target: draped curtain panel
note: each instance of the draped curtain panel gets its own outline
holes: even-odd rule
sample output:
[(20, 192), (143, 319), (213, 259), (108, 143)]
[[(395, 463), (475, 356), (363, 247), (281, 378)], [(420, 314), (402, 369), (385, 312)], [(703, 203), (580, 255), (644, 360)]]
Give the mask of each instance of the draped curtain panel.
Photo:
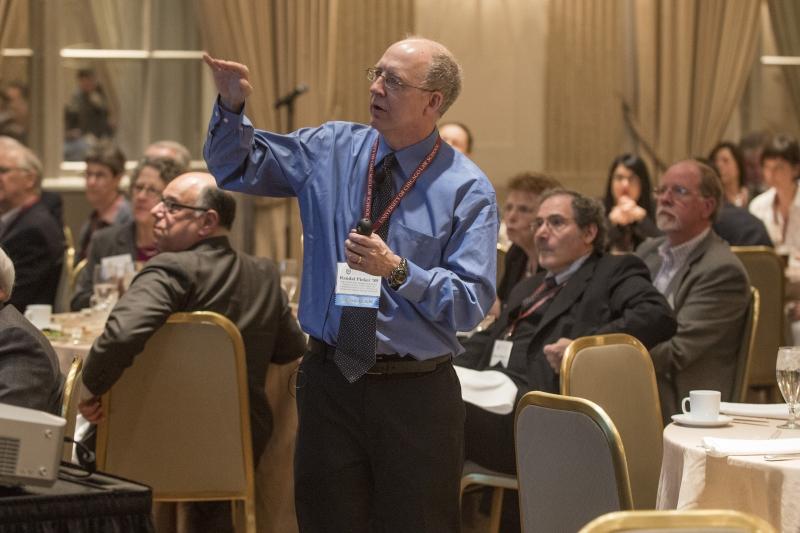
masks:
[[(29, 11), (28, 0), (0, 0), (0, 48), (24, 48), (30, 46), (28, 31), (29, 22), (28, 9)], [(28, 79), (28, 72), (21, 61), (4, 61), (4, 57), (0, 53), (0, 80), (4, 83), (17, 80), (27, 83)]]
[[(413, 0), (382, 1), (366, 0), (267, 0), (256, 2), (249, 0), (196, 0), (197, 17), (200, 22), (204, 48), (213, 56), (234, 60), (248, 65), (254, 90), (247, 104), (247, 114), (257, 128), (284, 133), (289, 127), (285, 110), (274, 110), (273, 102), (302, 83), (310, 89), (296, 100), (293, 128), (317, 125), (329, 120), (368, 121), (368, 84), (363, 71), (378, 60), (388, 45), (412, 32), (414, 17)], [(254, 225), (257, 229), (254, 253), (275, 258), (300, 256), (300, 225), (294, 200), (257, 199)], [(289, 229), (284, 227), (287, 217), (291, 220)]]
[(552, 4), (550, 15), (550, 32), (547, 75), (546, 150), (547, 170), (569, 184), (571, 176), (580, 180), (595, 178), (591, 184), (584, 183), (580, 190), (601, 194), (608, 164), (615, 155), (632, 149), (649, 160), (656, 176), (661, 169), (653, 162), (660, 161), (667, 165), (680, 159), (706, 154), (720, 138), (742, 96), (755, 54), (759, 25), (759, 2), (748, 0), (678, 0), (666, 2), (647, 0), (563, 0)]
[(557, 0), (550, 5), (549, 36), (546, 73), (545, 140), (545, 164), (547, 172), (560, 180), (564, 185), (588, 193), (601, 194), (608, 166), (624, 145), (624, 130), (621, 118), (621, 98), (625, 76), (624, 57), (625, 1), (615, 0), (598, 2), (591, 0)]
[(635, 58), (634, 91), (626, 95), (644, 143), (653, 147), (656, 157), (666, 165), (681, 159), (697, 156), (705, 156), (720, 139), (742, 95), (755, 56), (759, 24), (759, 2), (748, 0), (677, 0), (669, 2), (653, 2), (649, 0), (636, 0), (634, 4)]
[[(768, 4), (771, 22), (779, 54), (790, 56), (800, 56), (800, 33), (798, 29), (800, 25), (800, 3), (796, 0), (768, 0)], [(795, 111), (796, 117), (800, 121), (800, 68), (796, 66), (783, 66), (782, 69), (789, 87), (789, 92)]]

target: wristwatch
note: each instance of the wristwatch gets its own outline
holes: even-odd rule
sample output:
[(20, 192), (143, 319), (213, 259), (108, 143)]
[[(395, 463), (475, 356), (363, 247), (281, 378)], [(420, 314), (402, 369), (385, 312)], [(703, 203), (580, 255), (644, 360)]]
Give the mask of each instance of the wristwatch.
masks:
[(399, 265), (392, 270), (387, 278), (389, 284), (392, 289), (397, 290), (406, 280), (408, 276), (408, 266), (406, 258), (401, 258)]

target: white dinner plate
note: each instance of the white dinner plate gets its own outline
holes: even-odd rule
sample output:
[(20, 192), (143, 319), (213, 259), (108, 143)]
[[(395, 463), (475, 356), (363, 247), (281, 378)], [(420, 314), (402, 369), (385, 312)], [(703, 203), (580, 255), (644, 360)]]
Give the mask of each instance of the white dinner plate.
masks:
[(671, 417), (673, 421), (681, 425), (696, 427), (719, 427), (727, 425), (733, 421), (733, 417), (725, 415), (718, 415), (717, 420), (697, 420), (693, 418), (688, 414), (676, 414)]

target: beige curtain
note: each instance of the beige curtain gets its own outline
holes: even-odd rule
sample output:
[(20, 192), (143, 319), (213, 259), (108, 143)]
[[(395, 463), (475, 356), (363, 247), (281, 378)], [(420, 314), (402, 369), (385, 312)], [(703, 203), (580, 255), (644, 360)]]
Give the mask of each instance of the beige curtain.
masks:
[(545, 122), (545, 167), (547, 172), (561, 181), (564, 186), (599, 195), (603, 187), (608, 164), (624, 145), (624, 130), (621, 119), (621, 96), (625, 81), (624, 54), (625, 2), (620, 0), (597, 1), (589, 0), (556, 0), (550, 6)]
[[(800, 7), (800, 3), (796, 0), (768, 0), (769, 12), (778, 50), (781, 55), (794, 56), (800, 56)], [(782, 68), (789, 87), (789, 92), (798, 120), (800, 120), (800, 66), (784, 66)]]
[(634, 90), (627, 93), (625, 98), (633, 110), (632, 119), (638, 127), (642, 142), (654, 148), (656, 157), (667, 165), (680, 159), (696, 156), (705, 156), (721, 136), (744, 90), (756, 49), (759, 21), (759, 2), (748, 0), (678, 0), (667, 2), (653, 2), (649, 0), (635, 0), (635, 57)]
[(581, 190), (600, 194), (603, 189), (609, 161), (622, 151), (633, 150), (650, 159), (652, 171), (655, 160), (667, 164), (683, 158), (707, 154), (722, 134), (742, 95), (755, 53), (759, 19), (759, 2), (750, 0), (676, 0), (667, 2), (612, 0), (597, 2), (590, 0), (561, 0), (551, 4), (546, 125), (546, 166), (548, 171), (569, 185), (572, 180), (582, 181)]
[[(29, 19), (28, 12), (29, 7), (28, 0), (0, 0), (0, 48), (22, 48), (30, 46), (29, 41), (28, 23)], [(21, 61), (4, 61), (4, 56), (0, 53), (0, 81), (5, 82), (17, 80), (28, 83), (28, 73), (26, 64)]]

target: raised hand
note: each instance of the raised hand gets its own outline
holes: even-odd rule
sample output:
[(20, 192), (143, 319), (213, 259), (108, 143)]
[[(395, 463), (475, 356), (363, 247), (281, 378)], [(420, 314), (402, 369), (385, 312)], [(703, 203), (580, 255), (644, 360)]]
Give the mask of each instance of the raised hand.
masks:
[(221, 102), (227, 109), (237, 112), (241, 110), (247, 97), (251, 94), (253, 89), (249, 79), (249, 70), (247, 66), (240, 63), (212, 58), (209, 54), (204, 53), (203, 58), (205, 62), (211, 69), (217, 89), (219, 93)]

